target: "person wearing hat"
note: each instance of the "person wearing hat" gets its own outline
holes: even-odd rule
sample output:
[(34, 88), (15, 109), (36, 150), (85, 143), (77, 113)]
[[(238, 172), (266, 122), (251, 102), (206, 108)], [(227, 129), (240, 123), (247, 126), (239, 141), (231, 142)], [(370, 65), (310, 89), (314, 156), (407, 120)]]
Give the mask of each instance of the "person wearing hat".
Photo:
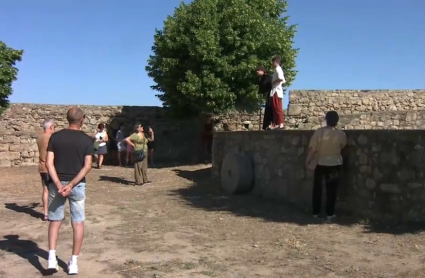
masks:
[(273, 120), (273, 112), (271, 103), (269, 95), (272, 88), (272, 76), (268, 74), (267, 70), (265, 69), (266, 68), (261, 66), (256, 68), (256, 73), (259, 77), (259, 93), (263, 96), (265, 97), (265, 107), (264, 114), (262, 130), (270, 129), (271, 124)]

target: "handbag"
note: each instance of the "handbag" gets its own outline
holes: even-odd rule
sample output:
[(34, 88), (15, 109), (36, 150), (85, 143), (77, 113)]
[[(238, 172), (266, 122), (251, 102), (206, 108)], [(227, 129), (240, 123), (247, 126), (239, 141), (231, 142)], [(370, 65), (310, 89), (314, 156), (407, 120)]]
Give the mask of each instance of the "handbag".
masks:
[(99, 148), (99, 143), (97, 140), (95, 143), (94, 141), (93, 148), (96, 152)]
[(146, 157), (145, 152), (142, 150), (136, 150), (138, 151), (134, 151), (133, 154), (134, 158), (134, 162), (137, 163), (143, 161)]
[(319, 158), (319, 152), (321, 145), (323, 133), (323, 129), (322, 127), (321, 133), (319, 139), (318, 147), (316, 152), (314, 153), (312, 158), (307, 166), (307, 169), (313, 171), (314, 171), (318, 164)]

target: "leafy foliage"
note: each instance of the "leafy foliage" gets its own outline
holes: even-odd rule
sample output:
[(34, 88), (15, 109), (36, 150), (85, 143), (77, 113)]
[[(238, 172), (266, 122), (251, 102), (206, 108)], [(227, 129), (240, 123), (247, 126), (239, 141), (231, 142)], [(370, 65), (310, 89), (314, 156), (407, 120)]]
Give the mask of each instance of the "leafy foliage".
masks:
[(152, 49), (154, 54), (150, 56), (146, 70), (156, 84), (152, 88), (160, 92), (157, 96), (163, 103), (164, 107), (168, 107), (176, 114), (183, 116), (191, 116), (201, 114), (216, 114), (239, 108), (258, 108), (259, 99), (257, 81), (254, 70), (259, 65), (270, 68), (273, 55), (280, 55), (287, 82), (285, 86), (289, 86), (296, 76), (295, 61), (298, 50), (293, 48), (293, 41), (296, 30), (296, 25), (288, 25), (288, 16), (282, 17), (286, 12), (287, 0), (194, 0), (189, 4), (181, 3), (173, 15), (165, 19), (163, 30), (156, 30)]
[(17, 76), (18, 70), (15, 66), (17, 61), (21, 61), (23, 53), (23, 50), (15, 50), (7, 46), (4, 42), (0, 41), (0, 114), (8, 107), (9, 103), (8, 97), (11, 95), (13, 91), (11, 86), (13, 81), (17, 80)]

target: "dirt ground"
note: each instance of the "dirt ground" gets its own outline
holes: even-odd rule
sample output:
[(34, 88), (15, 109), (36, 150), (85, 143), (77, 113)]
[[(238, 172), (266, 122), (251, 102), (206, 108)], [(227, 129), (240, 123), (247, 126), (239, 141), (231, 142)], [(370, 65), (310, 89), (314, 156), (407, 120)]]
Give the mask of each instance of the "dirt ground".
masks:
[[(86, 208), (86, 235), (82, 253), (79, 258), (80, 277), (176, 277), (377, 277), (425, 277), (425, 237), (420, 227), (404, 227), (376, 226), (365, 220), (358, 222), (330, 223), (314, 222), (309, 215), (290, 206), (273, 201), (263, 200), (253, 196), (224, 196), (209, 177), (210, 165), (199, 165), (149, 169), (149, 175), (154, 183), (144, 187), (136, 187), (129, 183), (132, 179), (132, 169), (107, 166), (101, 170), (92, 170), (88, 178)], [(45, 272), (47, 254), (47, 223), (40, 220), (42, 210), (40, 205), (41, 187), (36, 167), (0, 168), (0, 223), (0, 277), (37, 277), (49, 275), (53, 277), (67, 277), (62, 269), (53, 274)], [(71, 255), (72, 231), (67, 213), (60, 235), (57, 253), (64, 268)]]

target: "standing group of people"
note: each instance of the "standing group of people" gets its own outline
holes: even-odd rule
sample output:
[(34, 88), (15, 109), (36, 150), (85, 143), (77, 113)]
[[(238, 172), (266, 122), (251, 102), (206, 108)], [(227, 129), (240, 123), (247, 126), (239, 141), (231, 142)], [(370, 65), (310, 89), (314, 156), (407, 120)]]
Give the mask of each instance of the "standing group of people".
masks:
[[(67, 199), (69, 203), (73, 233), (73, 245), (71, 258), (68, 264), (68, 274), (78, 274), (78, 260), (84, 236), (86, 176), (91, 169), (94, 155), (98, 154), (98, 167), (102, 168), (103, 157), (107, 152), (106, 143), (110, 140), (103, 124), (99, 124), (97, 132), (91, 137), (81, 130), (85, 119), (84, 113), (79, 107), (74, 107), (68, 110), (66, 118), (69, 124), (67, 128), (55, 132), (55, 124), (53, 120), (47, 118), (43, 124), (44, 132), (38, 136), (37, 142), (39, 153), (39, 171), (43, 188), (42, 199), (44, 216), (42, 220), (49, 221), (48, 236), (49, 251), (47, 268), (51, 270), (58, 270), (58, 260), (56, 254), (56, 249), (59, 232), (64, 215), (64, 207)], [(149, 127), (149, 136), (145, 135), (143, 126), (138, 123), (134, 126), (134, 132), (128, 137), (123, 136), (122, 125), (116, 136), (117, 149), (122, 150), (126, 146), (131, 146), (133, 150), (135, 186), (152, 183), (147, 176), (147, 162), (149, 154), (148, 143), (154, 141), (154, 131)]]
[[(97, 166), (100, 170), (102, 167), (105, 155), (108, 153), (108, 146), (111, 153), (114, 165), (118, 164), (121, 168), (121, 166), (129, 166), (134, 164), (134, 150), (133, 146), (125, 141), (125, 124), (121, 123), (118, 129), (112, 129), (107, 132), (106, 127), (102, 122), (98, 126), (96, 131), (93, 136), (95, 140), (94, 148), (97, 155)], [(148, 136), (150, 139), (147, 145), (148, 162), (153, 166), (153, 158), (155, 146), (153, 131), (150, 126), (149, 128)], [(125, 165), (123, 162), (123, 158), (125, 158)]]
[(283, 86), (286, 82), (283, 70), (280, 65), (281, 65), (281, 58), (277, 56), (272, 59), (272, 64), (275, 69), (274, 73), (271, 76), (268, 72), (265, 67), (257, 67), (256, 70), (257, 75), (260, 77), (259, 82), (259, 93), (265, 97), (265, 106), (263, 124), (263, 130), (281, 129), (284, 127), (283, 102), (283, 97), (284, 93)]
[[(73, 244), (72, 253), (68, 266), (68, 274), (78, 274), (78, 260), (84, 236), (86, 176), (92, 167), (92, 159), (94, 154), (98, 154), (98, 168), (102, 167), (104, 156), (107, 152), (107, 143), (110, 139), (103, 123), (99, 124), (97, 132), (91, 137), (81, 130), (85, 117), (84, 112), (78, 107), (69, 108), (66, 118), (70, 126), (55, 133), (55, 122), (50, 119), (45, 120), (43, 124), (44, 132), (38, 137), (37, 142), (39, 153), (39, 170), (43, 187), (42, 196), (44, 219), (50, 221), (48, 232), (49, 251), (48, 262), (48, 269), (58, 270), (58, 262), (56, 254), (56, 249), (59, 232), (64, 215), (65, 201), (69, 201), (73, 235)], [(314, 172), (313, 199), (313, 217), (319, 217), (321, 209), (322, 184), (325, 180), (327, 196), (326, 214), (328, 221), (335, 217), (334, 210), (336, 199), (337, 186), (341, 178), (342, 164), (341, 150), (346, 146), (346, 137), (344, 132), (336, 128), (339, 118), (338, 114), (334, 111), (329, 111), (325, 118), (327, 125), (317, 130), (311, 138), (306, 163), (306, 167)], [(149, 144), (153, 145), (155, 138), (154, 131), (149, 127), (147, 136), (141, 123), (136, 123), (132, 134), (124, 137), (124, 124), (113, 136), (113, 142), (119, 154), (126, 152), (130, 148), (134, 162), (134, 171), (135, 185), (142, 185), (151, 183), (147, 176), (148, 160), (150, 152)], [(265, 68), (258, 68), (257, 73), (261, 76), (260, 83), (260, 91), (266, 95), (266, 109), (264, 125), (264, 129), (274, 129), (283, 127), (283, 112), (282, 106), (283, 90), (282, 86), (285, 82), (283, 71), (280, 66), (280, 59), (276, 57), (271, 60), (276, 70), (270, 78)], [(210, 142), (212, 129), (205, 128), (204, 139)], [(118, 160), (121, 166), (121, 155)]]

